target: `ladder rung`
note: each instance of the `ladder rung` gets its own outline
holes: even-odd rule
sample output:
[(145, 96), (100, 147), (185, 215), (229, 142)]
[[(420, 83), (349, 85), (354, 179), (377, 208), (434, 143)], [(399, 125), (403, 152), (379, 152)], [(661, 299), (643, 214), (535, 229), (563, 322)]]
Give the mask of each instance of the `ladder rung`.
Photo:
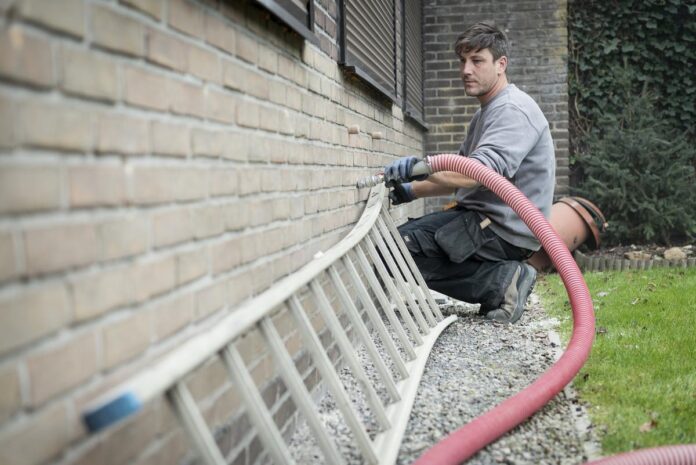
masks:
[(286, 445), (257, 388), (240, 354), (235, 345), (231, 343), (222, 350), (222, 358), (235, 384), (247, 410), (250, 420), (255, 427), (261, 441), (275, 462), (280, 465), (295, 464)]
[(334, 264), (328, 269), (331, 280), (338, 293), (340, 299), (353, 327), (371, 359), (386, 388), (389, 395), (394, 402), (400, 399), (397, 388), (387, 367), (382, 359), (360, 314), (349, 294)]
[[(416, 345), (420, 346), (423, 342), (421, 335), (413, 319), (404, 302), (401, 294), (393, 282), (401, 283), (398, 279), (393, 281), (382, 262), (382, 256), (390, 269), (396, 269), (392, 258), (388, 250), (383, 250), (381, 257), (370, 237), (371, 235), (379, 245), (381, 238), (373, 231), (369, 235), (365, 237), (365, 244), (373, 262), (377, 269), (384, 284), (387, 288), (403, 320), (411, 333), (412, 338), (416, 341)], [(384, 249), (384, 245), (382, 242), (382, 249)]]
[(207, 465), (225, 465), (226, 463), (209, 429), (189, 391), (183, 381), (177, 381), (167, 392), (167, 397), (175, 412), (193, 442), (203, 461)]
[(317, 440), (319, 446), (324, 454), (327, 463), (340, 465), (344, 463), (334, 443), (330, 438), (319, 417), (318, 413), (306, 388), (301, 376), (286, 349), (274, 325), (268, 316), (260, 321), (260, 329), (270, 348), (278, 364), (282, 377), (292, 396), (294, 401), (305, 417)]
[(326, 323), (334, 337), (340, 349), (341, 353), (353, 375), (358, 381), (365, 394), (372, 411), (374, 414), (381, 429), (385, 429), (389, 428), (389, 422), (383, 405), (374, 389), (372, 381), (368, 378), (356, 357), (354, 349), (320, 284), (316, 280), (310, 281), (310, 287)]
[(358, 296), (375, 330), (378, 334), (384, 345), (385, 349), (389, 355), (395, 368), (399, 374), (402, 380), (408, 376), (408, 372), (395, 344), (389, 335), (383, 322), (378, 313), (373, 301), (370, 297), (365, 286), (360, 278), (356, 269), (349, 256), (345, 255), (342, 260), (349, 274), (352, 283), (358, 294)]
[[(387, 248), (392, 254), (396, 261), (397, 268), (400, 272), (398, 277), (403, 278), (396, 281), (400, 284), (408, 302), (421, 328), (425, 334), (428, 334), (430, 325), (434, 326), (436, 324), (434, 318), (429, 313), (429, 304), (425, 300), (418, 292), (418, 287), (412, 279), (410, 271), (405, 263), (400, 251), (396, 245), (391, 235), (387, 229), (381, 217), (377, 219), (376, 225), (379, 230)], [(422, 305), (415, 301), (413, 297), (413, 292), (417, 293)], [(430, 321), (426, 322), (424, 318), (424, 313)]]
[(434, 314), (437, 321), (441, 321), (444, 317), (441, 312), (439, 307), (429, 290), (410, 252), (407, 248), (405, 244), (385, 206), (383, 206), (381, 216), (387, 228), (391, 234), (401, 253), (409, 267), (421, 291), (425, 297), (433, 314)]
[[(355, 247), (355, 253), (359, 264), (382, 308), (392, 328), (395, 332), (409, 360), (413, 360), (416, 356), (413, 346), (395, 312), (370, 265), (367, 257), (360, 244)], [(376, 264), (375, 268), (379, 268)]]
[(323, 379), (327, 384), (332, 395), (348, 426), (351, 430), (367, 463), (377, 463), (378, 460), (369, 437), (363, 425), (353, 409), (349, 398), (339, 378), (331, 361), (325, 351), (318, 336), (303, 309), (296, 295), (292, 295), (288, 302), (288, 307), (297, 322), (301, 334), (317, 368), (320, 372)]

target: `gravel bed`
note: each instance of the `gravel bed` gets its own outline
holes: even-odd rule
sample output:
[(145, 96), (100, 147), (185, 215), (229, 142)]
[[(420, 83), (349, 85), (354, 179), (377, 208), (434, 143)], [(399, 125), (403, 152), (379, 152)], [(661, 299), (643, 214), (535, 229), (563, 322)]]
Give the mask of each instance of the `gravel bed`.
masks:
[[(410, 464), (431, 446), (448, 434), (530, 384), (553, 364), (562, 349), (554, 332), (557, 322), (546, 315), (533, 293), (525, 313), (515, 325), (492, 323), (477, 315), (477, 307), (445, 298), (441, 308), (445, 314), (456, 314), (460, 317), (443, 332), (435, 344), (425, 368), (397, 460), (400, 465)], [(580, 464), (599, 455), (583, 407), (579, 405), (570, 388), (566, 389), (530, 419), (470, 459), (469, 464), (562, 465)], [(348, 464), (362, 464), (363, 460), (356, 448), (351, 434), (330, 394), (323, 392), (318, 402), (320, 415), (328, 431)], [(323, 464), (324, 460), (305, 423), (301, 421), (290, 442), (292, 456), (301, 464)], [(371, 437), (377, 433), (376, 423), (358, 383), (348, 369), (340, 370), (340, 376)], [(365, 350), (357, 350), (380, 398), (386, 399), (387, 394), (376, 378), (375, 369), (366, 361)]]

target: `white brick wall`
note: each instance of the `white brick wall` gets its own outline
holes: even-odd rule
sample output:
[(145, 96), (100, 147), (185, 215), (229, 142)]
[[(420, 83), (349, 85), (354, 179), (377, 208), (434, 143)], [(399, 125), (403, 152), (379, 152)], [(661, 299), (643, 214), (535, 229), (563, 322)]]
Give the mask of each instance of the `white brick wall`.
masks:
[[(336, 44), (324, 40), (336, 31), (322, 33), (322, 49), (300, 40), (274, 23), (257, 6), (197, 0), (7, 0), (0, 3), (0, 325), (0, 464), (174, 464), (188, 449), (164, 401), (149, 404), (144, 413), (98, 438), (88, 438), (78, 416), (85, 403), (148, 364), (304, 264), (344, 236), (360, 215), (368, 191), (354, 189), (355, 180), (376, 170), (395, 155), (422, 152), (423, 133), (403, 120), (402, 113), (344, 78), (335, 60)], [(239, 403), (219, 364), (208, 364), (191, 377), (195, 396), (211, 426), (229, 423)], [(258, 383), (272, 379), (272, 366), (257, 342), (243, 345)], [(229, 452), (253, 460), (259, 452), (243, 423), (231, 422), (240, 442)], [(279, 419), (289, 414), (284, 398), (271, 383), (266, 393), (279, 403), (274, 408)], [(291, 338), (288, 347), (298, 348), (287, 319), (278, 319), (279, 331)], [(322, 1), (321, 15), (337, 11)], [(362, 132), (348, 136), (348, 126), (359, 125)], [(374, 140), (369, 134), (379, 131), (384, 138)]]

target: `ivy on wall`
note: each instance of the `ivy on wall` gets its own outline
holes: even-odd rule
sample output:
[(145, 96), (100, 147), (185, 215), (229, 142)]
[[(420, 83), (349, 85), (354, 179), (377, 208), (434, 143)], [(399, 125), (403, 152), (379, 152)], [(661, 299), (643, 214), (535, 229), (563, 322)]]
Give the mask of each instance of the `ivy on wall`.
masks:
[[(696, 52), (696, 2), (673, 0), (570, 0), (568, 17), (571, 162), (573, 191), (596, 201), (614, 226), (608, 233), (608, 244), (632, 242), (672, 242), (694, 237), (696, 233), (696, 178)], [(649, 187), (647, 183), (658, 184), (660, 188)], [(677, 181), (675, 166), (680, 169)]]

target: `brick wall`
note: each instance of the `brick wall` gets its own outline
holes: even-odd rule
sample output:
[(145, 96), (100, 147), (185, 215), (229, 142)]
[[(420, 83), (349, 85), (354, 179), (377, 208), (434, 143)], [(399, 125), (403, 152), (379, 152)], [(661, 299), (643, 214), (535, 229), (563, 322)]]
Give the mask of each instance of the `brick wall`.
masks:
[[(146, 406), (143, 413), (107, 433), (88, 437), (78, 417), (85, 403), (233, 311), (244, 301), (308, 262), (316, 251), (328, 249), (349, 231), (363, 208), (367, 190), (356, 191), (353, 184), (397, 155), (422, 152), (423, 133), (404, 119), (400, 107), (386, 103), (342, 73), (336, 63), (336, 1), (314, 1), (319, 48), (305, 42), (250, 2), (206, 0), (1, 0), (0, 14), (0, 464), (172, 464), (187, 455), (188, 445), (162, 398)], [(235, 417), (239, 402), (219, 362), (211, 361), (190, 377), (193, 394), (226, 453), (237, 463), (254, 463), (261, 449), (244, 417)], [(292, 406), (284, 389), (272, 381), (272, 364), (253, 333), (240, 344), (258, 383), (268, 381), (264, 394), (280, 425), (290, 421)], [(280, 315), (277, 321), (289, 347), (296, 347), (296, 337)], [(396, 211), (398, 219), (423, 209), (418, 202)], [(347, 127), (358, 125), (359, 133), (349, 134)], [(307, 375), (314, 376), (305, 360)]]
[[(468, 124), (479, 105), (477, 99), (465, 96), (458, 69), (458, 61), (453, 51), (453, 45), (458, 35), (469, 25), (482, 20), (493, 20), (506, 31), (511, 42), (511, 54), (508, 67), (508, 79), (535, 99), (549, 122), (554, 141), (557, 161), (556, 195), (568, 194), (568, 124), (566, 0), (532, 1), (519, 1), (495, 0), (490, 1), (424, 0), (424, 4), (425, 96), (425, 115), (431, 131), (426, 136), (426, 153), (456, 153), (465, 137)], [(442, 202), (433, 201), (428, 208), (438, 208)]]

